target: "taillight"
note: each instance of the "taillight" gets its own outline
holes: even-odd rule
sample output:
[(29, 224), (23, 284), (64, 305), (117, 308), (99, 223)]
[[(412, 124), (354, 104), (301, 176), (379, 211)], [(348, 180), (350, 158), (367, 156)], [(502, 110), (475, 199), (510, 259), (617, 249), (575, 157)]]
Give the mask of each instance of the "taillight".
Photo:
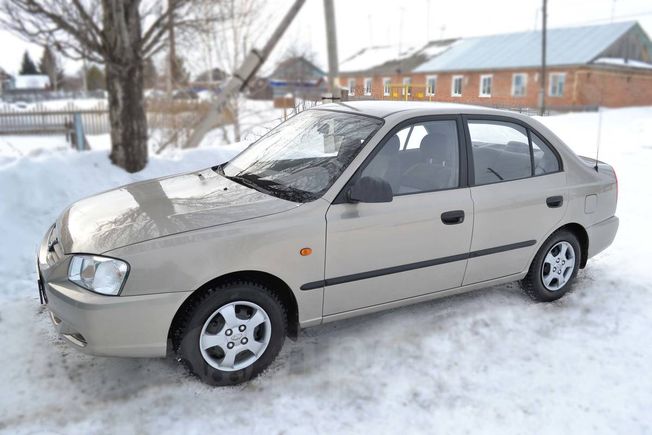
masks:
[(616, 183), (616, 202), (618, 199), (618, 191), (619, 193), (618, 179), (617, 174), (614, 168), (612, 168), (615, 177)]

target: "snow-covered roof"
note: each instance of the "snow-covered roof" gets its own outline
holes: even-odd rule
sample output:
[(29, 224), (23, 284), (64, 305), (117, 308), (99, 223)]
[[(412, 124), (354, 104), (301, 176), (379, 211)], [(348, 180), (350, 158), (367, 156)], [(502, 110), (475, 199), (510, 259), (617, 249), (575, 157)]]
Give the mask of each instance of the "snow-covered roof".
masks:
[[(465, 38), (450, 49), (426, 61), (414, 69), (414, 72), (477, 70), (524, 67), (534, 67), (541, 64), (541, 31), (530, 31), (525, 32)], [(619, 22), (610, 24), (578, 27), (549, 29), (547, 33), (547, 64), (551, 66), (588, 64), (606, 50), (623, 35), (635, 26), (637, 22)]]
[(416, 51), (413, 47), (406, 50), (400, 51), (398, 47), (386, 45), (388, 46), (376, 46), (364, 48), (343, 61), (340, 65), (340, 71), (361, 71), (371, 69), (388, 61), (401, 59), (409, 56)]
[(50, 85), (50, 78), (46, 75), (18, 75), (14, 77), (14, 89), (47, 89)]
[(432, 41), (421, 47), (410, 47), (405, 49), (389, 45), (368, 47), (363, 49), (346, 59), (341, 63), (339, 68), (341, 72), (360, 72), (373, 70), (386, 65), (394, 66), (400, 64), (408, 64), (413, 63), (412, 67), (419, 64), (425, 60), (436, 56), (450, 48), (457, 40), (451, 39), (450, 40)]
[(619, 66), (629, 68), (652, 69), (652, 63), (648, 63), (636, 60), (625, 59), (621, 58), (614, 58), (604, 57), (596, 59), (593, 63), (596, 64), (603, 64)]

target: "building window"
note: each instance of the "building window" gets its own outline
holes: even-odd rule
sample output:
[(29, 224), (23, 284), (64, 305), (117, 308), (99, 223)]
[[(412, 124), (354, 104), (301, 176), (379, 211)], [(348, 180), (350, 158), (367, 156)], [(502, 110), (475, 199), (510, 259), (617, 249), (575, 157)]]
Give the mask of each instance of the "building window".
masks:
[(426, 79), (426, 96), (434, 96), (436, 92), (436, 86), (437, 76), (427, 76)]
[(364, 95), (369, 96), (372, 94), (372, 78), (365, 78), (364, 81)]
[(348, 79), (348, 87), (350, 97), (355, 95), (355, 89), (356, 83), (355, 79)]
[(491, 97), (492, 91), (492, 75), (481, 75), (480, 78), (480, 91), (479, 96), (482, 97)]
[(517, 97), (522, 97), (526, 95), (527, 74), (523, 73), (515, 73), (512, 77), (512, 96)]
[(412, 81), (410, 77), (404, 77), (403, 80), (404, 89), (405, 95), (410, 96), (411, 96), (411, 92), (412, 90), (411, 83)]
[(387, 77), (383, 78), (383, 90), (384, 96), (390, 96), (391, 94), (391, 78)]
[(451, 96), (456, 96), (458, 97), (462, 95), (462, 88), (463, 76), (453, 76), (452, 79)]
[(566, 73), (551, 73), (549, 76), (549, 96), (554, 97), (559, 97), (563, 96), (564, 92), (565, 83), (565, 79)]

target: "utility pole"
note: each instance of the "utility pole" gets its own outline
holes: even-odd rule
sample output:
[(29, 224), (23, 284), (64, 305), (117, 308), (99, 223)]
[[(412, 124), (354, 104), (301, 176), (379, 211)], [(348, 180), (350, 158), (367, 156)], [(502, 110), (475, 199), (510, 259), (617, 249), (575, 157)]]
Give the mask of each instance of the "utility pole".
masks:
[(340, 95), (335, 95), (338, 90), (337, 88), (337, 77), (339, 73), (338, 66), (337, 36), (336, 31), (335, 13), (333, 0), (324, 0), (324, 7), (326, 26), (327, 45), (328, 55), (328, 75), (329, 89), (332, 98), (340, 99)]
[(430, 43), (430, 0), (426, 0), (427, 2), (426, 22), (426, 32), (427, 36), (426, 41)]
[(545, 105), (546, 83), (546, 54), (547, 20), (547, 0), (543, 0), (542, 15), (542, 56), (541, 69), (539, 101), (540, 105), (540, 116), (543, 116), (545, 112)]
[(402, 50), (403, 24), (403, 20), (405, 9), (406, 8), (400, 7), (399, 29), (399, 39), (398, 37), (399, 42), (398, 49), (398, 53), (397, 57), (400, 58), (402, 54)]
[(252, 49), (229, 79), (225, 83), (220, 94), (207, 113), (195, 127), (189, 139), (181, 148), (193, 148), (198, 146), (207, 132), (216, 127), (216, 123), (219, 119), (226, 104), (240, 92), (255, 75), (262, 65), (267, 59), (275, 46), (292, 22), (305, 2), (305, 0), (295, 0), (293, 4), (267, 41), (261, 50)]
[[(176, 59), (175, 37), (174, 22), (174, 13), (170, 13), (168, 21), (168, 43), (169, 47), (168, 58), (168, 71), (166, 85), (166, 89), (168, 98), (171, 98), (173, 90), (174, 82), (174, 75)], [(168, 5), (169, 5), (172, 0), (168, 0)]]

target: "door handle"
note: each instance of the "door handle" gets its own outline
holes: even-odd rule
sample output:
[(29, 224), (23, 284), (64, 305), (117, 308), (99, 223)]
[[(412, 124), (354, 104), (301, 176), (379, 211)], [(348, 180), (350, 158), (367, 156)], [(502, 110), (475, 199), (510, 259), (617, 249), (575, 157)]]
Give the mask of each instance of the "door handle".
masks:
[(442, 222), (446, 225), (451, 225), (463, 223), (465, 214), (463, 210), (455, 210), (451, 211), (445, 212), (441, 214), (441, 218)]
[(549, 208), (557, 208), (562, 206), (563, 204), (563, 196), (551, 196), (546, 199), (546, 203)]

